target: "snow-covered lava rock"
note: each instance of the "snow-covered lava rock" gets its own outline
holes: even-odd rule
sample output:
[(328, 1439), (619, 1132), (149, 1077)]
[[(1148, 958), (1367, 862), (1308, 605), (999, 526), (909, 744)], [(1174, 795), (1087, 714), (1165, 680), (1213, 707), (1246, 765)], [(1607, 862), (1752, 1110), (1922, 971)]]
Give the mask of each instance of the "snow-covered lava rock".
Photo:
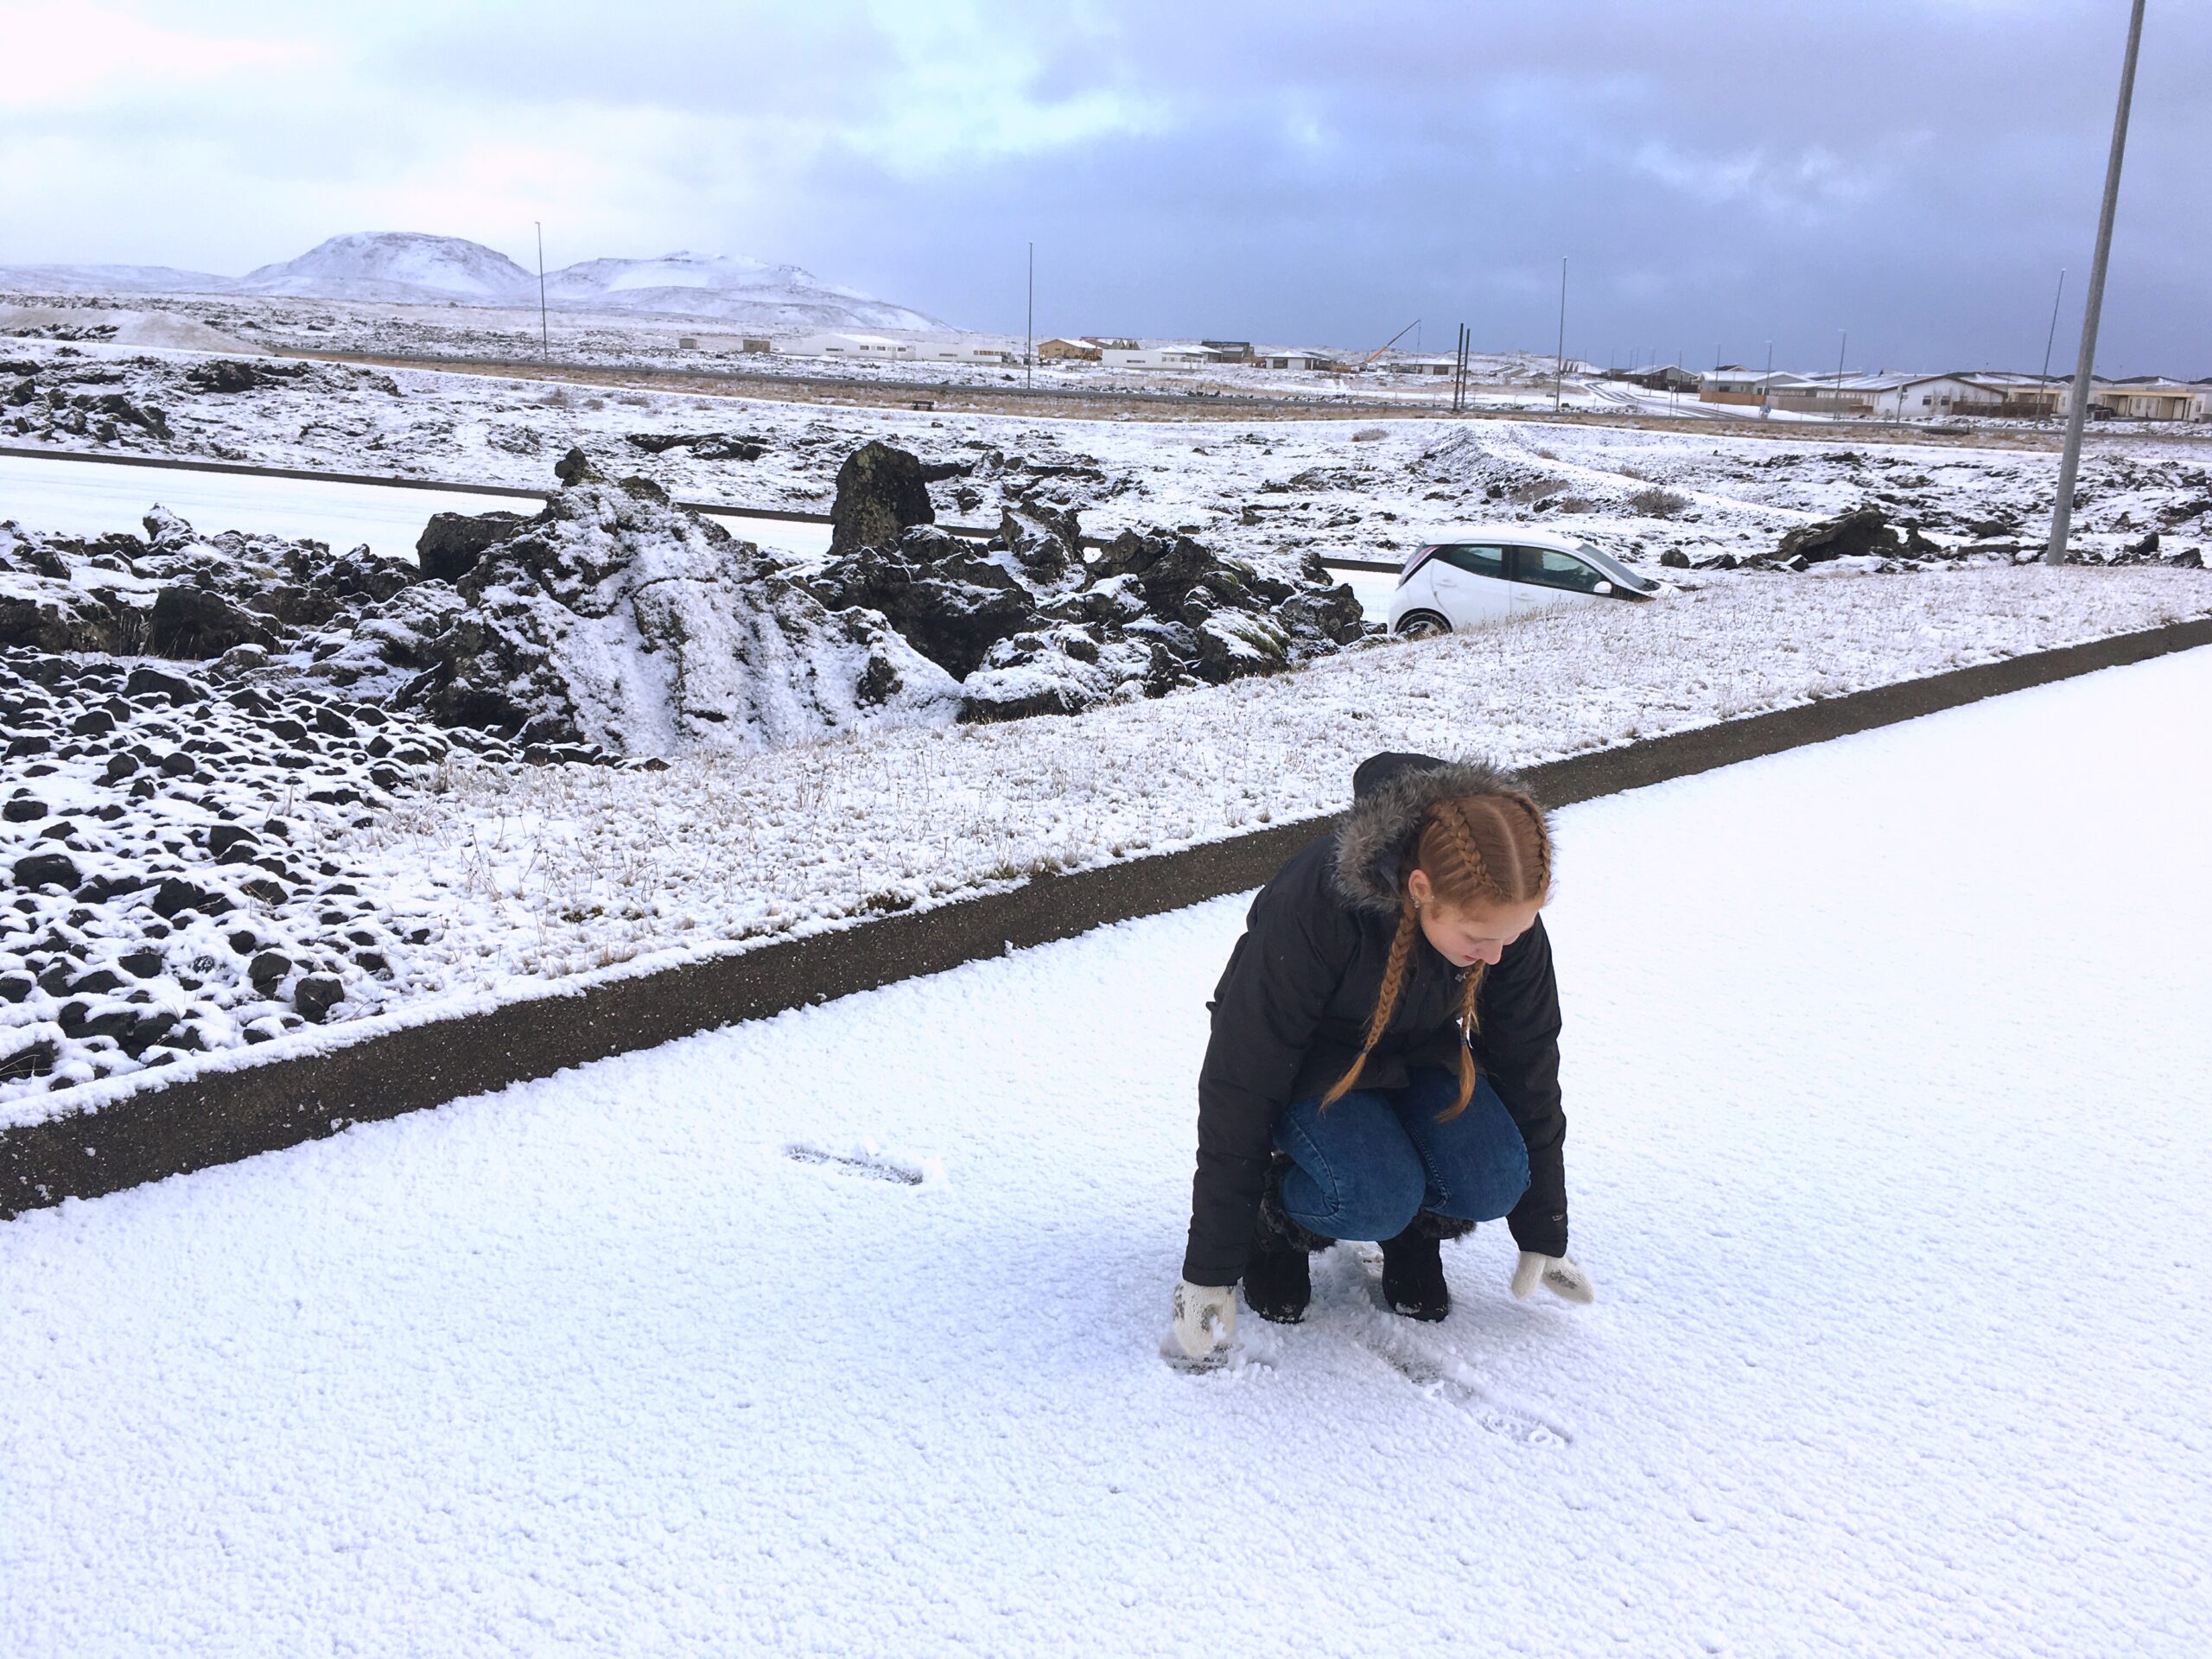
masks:
[(1332, 652), (1370, 634), (1357, 596), (1310, 559), (1294, 579), (1264, 574), (1250, 564), (1220, 557), (1181, 532), (1126, 531), (1103, 549), (1086, 549), (1076, 514), (1033, 499), (1003, 512), (998, 536), (982, 543), (935, 527), (925, 486), (933, 471), (904, 451), (871, 442), (841, 471), (831, 558), (806, 579), (810, 592), (840, 613), (856, 607), (885, 616), (918, 651), (960, 682), (962, 718), (974, 721), (1077, 712), (1100, 703), (1283, 670)]
[(731, 536), (719, 523), (671, 503), (658, 486), (638, 477), (611, 484), (580, 464), (537, 517), (439, 515), (423, 539), (424, 561), (450, 579), (423, 578), (387, 601), (344, 617), (302, 643), (302, 671), (335, 687), (427, 709), (440, 723), (499, 730), (531, 742), (593, 745), (620, 756), (660, 755), (696, 749), (746, 750), (795, 742), (881, 721), (950, 721), (959, 696), (951, 677), (912, 646), (877, 613), (825, 607), (779, 557)]
[(413, 954), (444, 930), (437, 914), (407, 914), (380, 896), (372, 877), (319, 853), (324, 837), (387, 808), (394, 791), (425, 788), (454, 741), (418, 718), (296, 689), (281, 696), (149, 662), (74, 658), (18, 645), (0, 648), (0, 723), (10, 734), (0, 784), (0, 867), (9, 887), (0, 918), (0, 1098), (173, 1062), (184, 1054), (260, 1042), (305, 1024), (373, 1012), (387, 994), (423, 994), (436, 978)]

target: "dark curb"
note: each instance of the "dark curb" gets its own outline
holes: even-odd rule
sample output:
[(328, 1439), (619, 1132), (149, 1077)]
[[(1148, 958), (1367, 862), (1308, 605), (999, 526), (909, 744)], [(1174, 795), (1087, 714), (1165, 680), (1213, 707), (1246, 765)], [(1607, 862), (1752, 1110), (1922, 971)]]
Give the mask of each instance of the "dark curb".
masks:
[[(353, 1122), (391, 1117), (703, 1031), (845, 995), (1257, 887), (1334, 820), (1303, 820), (1219, 842), (1059, 876), (939, 907), (382, 1033), (323, 1052), (149, 1084), (103, 1107), (0, 1131), (0, 1219), (74, 1198), (89, 1198), (328, 1135)], [(1902, 721), (1986, 698), (2212, 643), (2212, 617), (1961, 670), (1535, 766), (1523, 772), (1534, 792), (1552, 805), (1570, 804)]]

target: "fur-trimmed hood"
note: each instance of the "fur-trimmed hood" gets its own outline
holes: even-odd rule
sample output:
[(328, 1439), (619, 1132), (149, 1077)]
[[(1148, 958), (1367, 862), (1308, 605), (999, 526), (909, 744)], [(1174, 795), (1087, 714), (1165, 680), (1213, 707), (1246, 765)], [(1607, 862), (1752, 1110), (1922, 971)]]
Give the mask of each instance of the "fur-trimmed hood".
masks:
[(1354, 772), (1354, 805), (1335, 834), (1331, 887), (1337, 896), (1356, 911), (1394, 918), (1399, 913), (1406, 866), (1423, 815), (1433, 804), (1444, 799), (1502, 792), (1529, 793), (1516, 774), (1480, 760), (1448, 760), (1413, 753), (1382, 753), (1368, 759)]

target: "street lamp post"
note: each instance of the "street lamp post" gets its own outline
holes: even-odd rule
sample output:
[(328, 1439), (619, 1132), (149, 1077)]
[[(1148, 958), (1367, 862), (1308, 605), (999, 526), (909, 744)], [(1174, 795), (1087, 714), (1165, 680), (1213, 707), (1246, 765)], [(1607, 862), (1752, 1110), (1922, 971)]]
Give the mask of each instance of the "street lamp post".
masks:
[(550, 335), (546, 316), (546, 296), (543, 246), (542, 221), (533, 221), (537, 232), (537, 261), (541, 302), (541, 359), (550, 359)]
[(2145, 9), (2145, 0), (2133, 0), (2118, 97), (2076, 367), (2045, 562), (2056, 565), (2065, 562), (2082, 437), (2092, 384), (2095, 348)]
[(2039, 392), (2049, 390), (2050, 379), (2049, 372), (2050, 358), (2055, 342), (2055, 334), (2063, 289), (2065, 270), (2062, 268), (2059, 276), (2049, 329), (2047, 333), (2046, 351), (2039, 381)]
[(1567, 296), (1567, 260), (1564, 255), (1561, 260), (1561, 279), (1557, 349), (1555, 359), (1554, 416), (1560, 412), (1563, 387), (1564, 321)]

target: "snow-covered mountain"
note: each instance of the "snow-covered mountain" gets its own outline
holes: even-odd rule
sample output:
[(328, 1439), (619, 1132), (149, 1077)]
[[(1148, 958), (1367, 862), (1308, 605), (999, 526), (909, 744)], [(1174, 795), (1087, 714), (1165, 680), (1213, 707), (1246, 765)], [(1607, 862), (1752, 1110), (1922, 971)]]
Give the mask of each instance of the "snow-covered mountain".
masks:
[[(0, 289), (31, 293), (226, 293), (410, 304), (536, 306), (539, 298), (537, 276), (499, 251), (463, 238), (410, 232), (365, 232), (336, 236), (292, 260), (263, 266), (239, 278), (159, 267), (45, 265), (0, 268)], [(546, 273), (545, 298), (560, 309), (693, 317), (762, 331), (854, 327), (942, 330), (950, 326), (928, 315), (819, 279), (798, 266), (681, 251), (651, 259), (600, 258)]]
[(502, 253), (462, 238), (410, 232), (375, 232), (335, 236), (292, 260), (258, 267), (233, 285), (236, 292), (426, 304), (455, 301), (480, 304), (509, 304), (536, 298), (536, 279)]
[(932, 316), (845, 288), (824, 283), (799, 266), (679, 251), (655, 259), (601, 258), (572, 265), (547, 276), (548, 296), (555, 302), (575, 308), (681, 315), (717, 319), (762, 328), (864, 327), (924, 330), (942, 329), (948, 326)]
[(47, 264), (0, 268), (0, 289), (35, 294), (213, 293), (227, 291), (236, 285), (236, 278), (162, 266)]

